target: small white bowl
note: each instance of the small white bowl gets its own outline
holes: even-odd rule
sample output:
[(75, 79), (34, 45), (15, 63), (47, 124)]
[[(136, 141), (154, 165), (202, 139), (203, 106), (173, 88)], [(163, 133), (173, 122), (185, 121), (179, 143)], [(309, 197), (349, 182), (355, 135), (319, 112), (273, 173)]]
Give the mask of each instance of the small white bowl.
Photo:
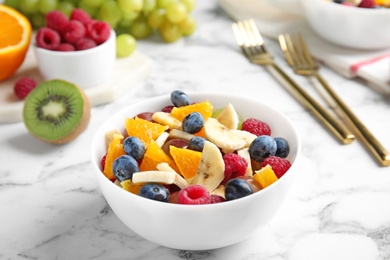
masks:
[(116, 57), (116, 36), (115, 31), (111, 30), (109, 39), (105, 42), (93, 48), (87, 50), (67, 52), (49, 50), (38, 47), (34, 43), (33, 47), (39, 70), (45, 80), (58, 79), (66, 80), (75, 84), (84, 89), (99, 85), (107, 81), (113, 73)]
[(106, 152), (105, 133), (114, 128), (124, 132), (124, 124), (125, 118), (134, 116), (139, 113), (147, 111), (160, 111), (163, 106), (171, 104), (169, 95), (156, 97), (130, 106), (110, 117), (97, 131), (92, 141), (91, 150), (92, 165), (103, 194), (113, 211), (124, 224), (140, 236), (150, 241), (167, 247), (185, 250), (208, 250), (227, 246), (241, 241), (247, 238), (271, 219), (282, 205), (293, 182), (296, 169), (296, 162), (300, 155), (301, 144), (296, 130), (292, 123), (280, 112), (256, 100), (235, 95), (216, 93), (187, 93), (193, 102), (210, 100), (215, 108), (221, 108), (231, 103), (244, 118), (255, 117), (268, 123), (272, 130), (272, 136), (280, 136), (287, 139), (291, 150), (288, 158), (292, 163), (291, 168), (276, 182), (264, 189), (246, 197), (231, 201), (214, 204), (202, 205), (183, 205), (160, 202), (144, 198), (129, 192), (119, 187), (106, 178), (101, 171), (101, 159)]
[(390, 33), (388, 27), (390, 23), (390, 9), (385, 8), (381, 9), (374, 8), (372, 9), (347, 6), (324, 0), (301, 0), (304, 15), (312, 28), (318, 35), (332, 43), (345, 47), (364, 50), (380, 49), (390, 47)]

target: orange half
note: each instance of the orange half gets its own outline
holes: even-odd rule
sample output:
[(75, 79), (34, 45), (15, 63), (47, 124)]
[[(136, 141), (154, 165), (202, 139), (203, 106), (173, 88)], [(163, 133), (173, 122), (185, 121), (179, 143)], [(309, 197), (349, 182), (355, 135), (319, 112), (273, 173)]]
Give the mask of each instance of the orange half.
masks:
[(12, 76), (19, 67), (20, 67), (24, 60), (30, 44), (32, 29), (30, 22), (25, 16), (13, 8), (0, 4), (0, 81), (4, 80)]

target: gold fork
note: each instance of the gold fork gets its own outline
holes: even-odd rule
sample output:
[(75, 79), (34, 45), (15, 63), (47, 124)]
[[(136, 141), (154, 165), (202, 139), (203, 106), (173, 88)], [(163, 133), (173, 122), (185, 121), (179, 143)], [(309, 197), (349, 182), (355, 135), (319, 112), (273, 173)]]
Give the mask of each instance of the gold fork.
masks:
[(390, 166), (390, 154), (352, 111), (348, 106), (337, 94), (324, 79), (319, 73), (319, 69), (311, 55), (307, 46), (300, 32), (295, 34), (291, 34), (279, 35), (279, 40), (280, 46), (285, 55), (287, 62), (293, 69), (296, 74), (317, 79), (320, 84), (328, 95), (333, 104), (335, 104), (338, 111), (345, 122), (351, 129), (363, 144), (379, 162), (383, 166)]
[(271, 72), (271, 74), (287, 86), (290, 93), (296, 97), (298, 101), (312, 113), (320, 123), (321, 123), (339, 140), (344, 144), (350, 143), (354, 140), (354, 136), (344, 125), (339, 122), (323, 107), (279, 67), (274, 61), (271, 55), (267, 51), (264, 45), (264, 42), (253, 20), (246, 20), (233, 23), (232, 27), (237, 43), (246, 57), (253, 63), (264, 66)]

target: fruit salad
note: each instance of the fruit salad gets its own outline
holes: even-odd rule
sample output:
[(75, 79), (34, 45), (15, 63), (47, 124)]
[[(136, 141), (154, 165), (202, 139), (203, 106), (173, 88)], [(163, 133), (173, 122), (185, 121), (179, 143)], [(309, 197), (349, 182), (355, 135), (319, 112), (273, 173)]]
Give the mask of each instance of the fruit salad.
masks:
[(273, 137), (271, 127), (259, 118), (243, 118), (236, 110), (233, 104), (228, 104), (224, 107), (215, 108), (209, 100), (193, 103), (190, 97), (184, 91), (176, 90), (171, 93), (171, 104), (167, 104), (159, 111), (145, 111), (124, 120), (124, 133), (115, 128), (105, 133), (107, 151), (101, 160), (102, 173), (110, 180), (127, 191), (149, 199), (163, 202), (192, 205), (218, 203), (237, 199), (250, 195), (271, 185), (283, 176), (291, 166), (291, 162), (287, 158), (290, 151), (289, 142), (281, 136)]

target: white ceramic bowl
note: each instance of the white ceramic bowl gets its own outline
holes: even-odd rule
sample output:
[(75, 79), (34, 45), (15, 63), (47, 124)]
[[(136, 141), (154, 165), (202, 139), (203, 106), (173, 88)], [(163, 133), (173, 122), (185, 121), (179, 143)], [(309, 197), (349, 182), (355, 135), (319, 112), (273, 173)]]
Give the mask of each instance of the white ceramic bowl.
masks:
[(164, 203), (144, 198), (126, 191), (111, 182), (102, 174), (100, 164), (102, 156), (106, 153), (105, 133), (114, 128), (124, 131), (124, 121), (126, 117), (132, 117), (139, 113), (147, 111), (158, 111), (166, 105), (171, 104), (169, 95), (156, 97), (128, 107), (109, 118), (98, 130), (93, 139), (91, 147), (91, 155), (93, 167), (103, 194), (113, 211), (126, 226), (142, 237), (153, 242), (167, 247), (186, 250), (205, 250), (223, 247), (239, 242), (247, 238), (259, 228), (265, 225), (276, 213), (281, 206), (288, 193), (295, 175), (296, 167), (296, 161), (300, 155), (300, 140), (296, 130), (290, 121), (280, 112), (256, 100), (234, 95), (210, 93), (187, 93), (193, 102), (209, 99), (215, 108), (220, 108), (225, 106), (230, 102), (244, 118), (253, 117), (263, 120), (271, 126), (273, 136), (281, 136), (287, 139), (291, 149), (288, 159), (292, 162), (292, 166), (284, 176), (268, 187), (249, 196), (235, 200), (216, 204), (202, 205), (184, 205)]
[(301, 0), (304, 14), (309, 24), (318, 35), (327, 40), (335, 44), (350, 48), (366, 50), (375, 49), (380, 49), (390, 47), (390, 35), (388, 27), (390, 23), (390, 9), (370, 9), (346, 6), (329, 1), (323, 0)]
[(45, 80), (58, 79), (66, 80), (75, 84), (84, 89), (96, 86), (105, 82), (109, 79), (113, 72), (116, 56), (116, 36), (115, 31), (111, 30), (110, 36), (108, 40), (100, 45), (90, 49), (79, 51), (68, 52), (54, 51), (37, 47), (34, 43), (33, 47), (39, 70)]

